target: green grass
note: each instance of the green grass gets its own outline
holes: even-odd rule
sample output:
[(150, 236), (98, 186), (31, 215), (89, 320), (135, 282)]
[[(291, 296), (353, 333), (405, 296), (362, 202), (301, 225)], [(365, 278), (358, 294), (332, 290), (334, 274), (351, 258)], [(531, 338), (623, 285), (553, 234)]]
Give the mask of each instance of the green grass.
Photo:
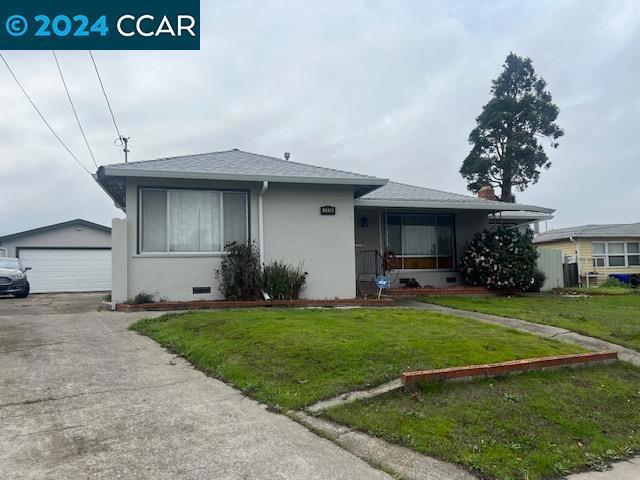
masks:
[(324, 414), (334, 420), (428, 454), (461, 464), (484, 476), (506, 480), (532, 480), (560, 476), (576, 470), (603, 468), (606, 461), (627, 456), (640, 449), (640, 370), (622, 363), (607, 366), (537, 372), (517, 376), (480, 380), (469, 383), (440, 383), (425, 385), (414, 392), (398, 391), (370, 400), (353, 403), (331, 409)]
[(575, 287), (556, 289), (555, 288), (554, 293), (563, 294), (573, 294), (594, 296), (597, 295), (640, 295), (640, 289), (627, 287), (601, 285), (597, 287)]
[(296, 408), (355, 389), (373, 386), (398, 377), (401, 372), (409, 370), (448, 367), (585, 351), (578, 347), (470, 320), (416, 310), (415, 309), (275, 309), (223, 310), (166, 315), (157, 319), (145, 319), (133, 325), (132, 329), (149, 336), (187, 359), (200, 369), (233, 384), (249, 395), (271, 406), (287, 409)]
[(504, 297), (424, 297), (420, 301), (466, 310), (474, 311), (527, 320), (538, 323), (552, 325), (595, 337), (635, 349), (640, 351), (640, 295), (577, 297), (545, 294), (541, 295)]

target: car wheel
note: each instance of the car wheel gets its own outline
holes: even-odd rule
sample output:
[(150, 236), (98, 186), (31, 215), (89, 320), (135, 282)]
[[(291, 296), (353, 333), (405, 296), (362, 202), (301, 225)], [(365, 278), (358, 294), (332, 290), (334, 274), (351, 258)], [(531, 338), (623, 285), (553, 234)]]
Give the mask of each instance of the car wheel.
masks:
[(30, 286), (28, 282), (27, 281), (25, 288), (22, 292), (18, 293), (15, 294), (15, 297), (18, 298), (27, 298), (29, 294), (30, 290)]

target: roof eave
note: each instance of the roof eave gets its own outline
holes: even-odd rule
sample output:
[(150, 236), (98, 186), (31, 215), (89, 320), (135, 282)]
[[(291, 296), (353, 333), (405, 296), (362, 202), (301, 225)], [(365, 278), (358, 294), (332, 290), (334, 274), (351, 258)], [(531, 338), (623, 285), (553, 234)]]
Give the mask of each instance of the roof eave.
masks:
[(44, 233), (58, 229), (78, 225), (110, 233), (112, 228), (82, 219), (73, 219), (73, 220), (62, 222), (15, 233), (2, 236), (0, 236), (0, 242), (5, 242), (26, 236)]
[(169, 171), (145, 169), (121, 168), (106, 166), (104, 168), (104, 175), (108, 176), (162, 178), (191, 179), (240, 181), (259, 182), (266, 181), (282, 183), (299, 183), (322, 184), (352, 185), (378, 187), (385, 185), (388, 181), (388, 179), (373, 177), (352, 178), (344, 177), (319, 177), (297, 176), (255, 175), (228, 173), (189, 172), (181, 171)]
[(622, 239), (627, 238), (640, 238), (640, 234), (618, 233), (613, 234), (603, 234), (599, 235), (589, 234), (583, 234), (565, 235), (557, 237), (548, 238), (544, 238), (536, 237), (534, 240), (535, 243), (543, 243), (560, 241), (569, 240), (570, 238), (589, 239), (600, 240), (610, 238), (618, 238)]
[(383, 207), (388, 208), (414, 208), (458, 210), (475, 210), (491, 212), (510, 211), (529, 211), (550, 214), (556, 211), (553, 209), (529, 205), (525, 205), (505, 203), (504, 205), (484, 204), (481, 202), (436, 202), (401, 200), (360, 199), (356, 199), (355, 206)]
[(105, 179), (112, 178), (105, 175), (104, 172), (104, 167), (100, 166), (97, 172), (98, 173), (91, 175), (96, 182), (101, 188), (113, 201), (115, 207), (121, 210), (126, 213), (126, 198), (122, 200), (115, 196), (114, 193), (105, 182)]

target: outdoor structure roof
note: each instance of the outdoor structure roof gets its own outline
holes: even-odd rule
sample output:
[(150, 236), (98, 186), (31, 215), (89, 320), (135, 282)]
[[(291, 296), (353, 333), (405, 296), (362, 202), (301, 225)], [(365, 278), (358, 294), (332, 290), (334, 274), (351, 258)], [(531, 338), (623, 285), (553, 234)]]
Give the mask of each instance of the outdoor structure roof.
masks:
[(515, 220), (548, 220), (554, 217), (550, 214), (539, 212), (534, 212), (524, 210), (520, 211), (509, 211), (501, 213), (502, 219)]
[(446, 192), (438, 190), (390, 181), (383, 186), (367, 194), (356, 200), (356, 206), (390, 207), (415, 208), (452, 209), (466, 209), (496, 211), (517, 211), (524, 210), (533, 212), (554, 213), (553, 209), (535, 206), (488, 200), (472, 196)]
[(451, 193), (393, 182), (383, 178), (294, 162), (279, 158), (251, 153), (235, 149), (233, 150), (101, 166), (94, 177), (100, 185), (114, 200), (118, 207), (125, 209), (125, 177), (220, 180), (315, 184), (346, 185), (354, 186), (355, 206), (404, 207), (442, 209), (466, 209), (485, 210), (489, 212), (526, 210), (534, 212), (553, 213), (552, 209), (482, 199), (472, 196)]
[(629, 224), (610, 224), (594, 225), (594, 224), (572, 227), (550, 230), (537, 236), (534, 240), (535, 243), (541, 243), (572, 238), (611, 238), (640, 237), (640, 222)]
[(514, 223), (518, 225), (533, 223), (537, 223), (543, 221), (553, 219), (553, 214), (549, 213), (525, 211), (505, 211), (501, 212), (488, 214), (490, 223), (500, 224), (505, 222), (508, 223)]
[(65, 227), (74, 226), (81, 226), (95, 229), (110, 233), (111, 229), (108, 227), (85, 220), (81, 219), (76, 219), (59, 223), (24, 231), (6, 235), (0, 237), (0, 242), (12, 240), (13, 239), (54, 230)]
[(124, 207), (123, 191), (119, 191), (118, 182), (108, 181), (109, 177), (136, 177), (254, 181), (265, 181), (285, 183), (354, 185), (358, 196), (385, 184), (389, 180), (335, 169), (310, 165), (234, 149), (233, 150), (181, 156), (134, 162), (101, 166), (97, 173), (97, 180), (119, 205)]

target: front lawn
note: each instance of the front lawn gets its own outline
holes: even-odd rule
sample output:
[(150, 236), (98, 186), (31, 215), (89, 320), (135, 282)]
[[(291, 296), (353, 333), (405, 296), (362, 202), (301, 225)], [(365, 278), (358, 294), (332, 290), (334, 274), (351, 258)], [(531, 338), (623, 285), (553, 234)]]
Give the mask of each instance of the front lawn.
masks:
[(439, 383), (424, 385), (414, 392), (398, 391), (368, 400), (345, 405), (328, 410), (324, 414), (334, 420), (428, 454), (461, 464), (485, 476), (506, 480), (531, 480), (560, 476), (576, 470), (603, 468), (606, 461), (627, 456), (640, 449), (640, 370), (624, 363), (607, 366), (535, 372), (509, 377), (479, 380), (467, 383)]
[(422, 297), (421, 301), (464, 310), (474, 311), (502, 316), (522, 319), (534, 322), (556, 326), (632, 348), (640, 351), (640, 295), (594, 296), (583, 297), (543, 294), (539, 295), (506, 297), (502, 296), (470, 297)]
[(269, 405), (286, 409), (296, 408), (355, 389), (367, 388), (398, 377), (402, 371), (465, 365), (586, 351), (578, 347), (527, 334), (456, 317), (408, 309), (270, 309), (224, 310), (166, 315), (157, 319), (145, 319), (133, 325), (133, 329), (150, 337), (186, 358), (197, 367), (240, 388), (249, 395)]

